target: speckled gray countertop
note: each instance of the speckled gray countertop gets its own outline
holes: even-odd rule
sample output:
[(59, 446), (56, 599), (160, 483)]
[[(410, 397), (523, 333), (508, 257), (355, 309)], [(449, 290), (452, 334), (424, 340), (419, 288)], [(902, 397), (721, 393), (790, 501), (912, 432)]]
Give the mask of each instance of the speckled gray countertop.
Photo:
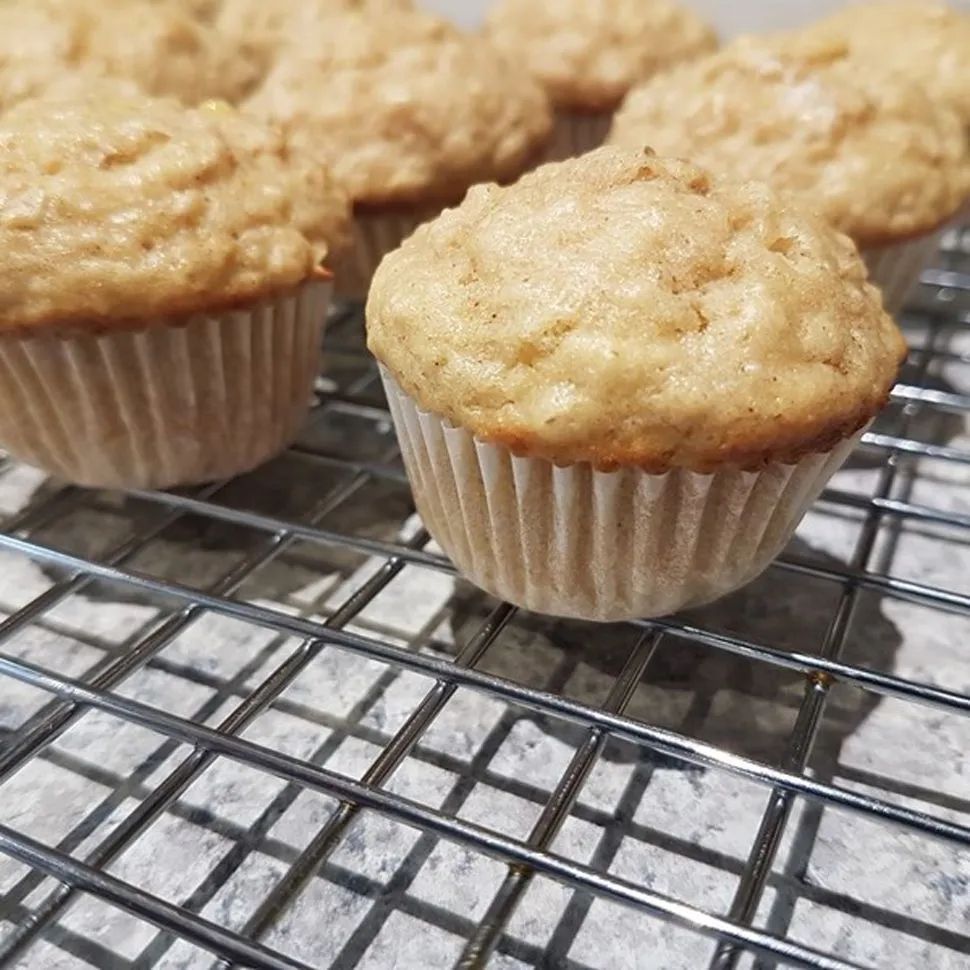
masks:
[[(868, 967), (970, 967), (970, 855), (950, 844), (798, 801), (756, 923)], [(451, 966), (507, 872), (502, 864), (365, 812), (262, 942), (316, 967), (431, 968)], [(607, 744), (553, 850), (716, 913), (727, 911), (768, 797), (767, 789), (719, 770), (695, 768), (616, 741)], [(334, 811), (334, 801), (219, 759), (108, 868), (111, 873), (225, 926), (240, 928)], [(584, 736), (576, 727), (461, 688), (387, 786), (419, 802), (513, 836), (526, 836)], [(0, 823), (84, 859), (191, 751), (147, 730), (90, 710), (0, 787)], [(961, 717), (835, 685), (810, 764), (815, 776), (964, 823), (970, 822), (970, 722)], [(627, 713), (772, 765), (781, 761), (804, 685), (799, 676), (669, 637), (654, 659)], [(353, 777), (360, 777), (432, 685), (426, 678), (328, 647), (243, 736)], [(489, 966), (688, 970), (705, 967), (714, 947), (708, 939), (538, 878), (532, 885)], [(120, 694), (208, 725), (218, 724), (298, 643), (235, 620), (204, 613), (116, 689)], [(132, 647), (173, 608), (129, 589), (99, 583), (68, 599), (0, 643), (0, 652), (80, 679)], [(965, 692), (970, 691), (970, 616), (862, 591), (844, 653), (851, 662)], [(633, 642), (633, 630), (517, 616), (486, 656), (482, 669), (596, 705), (603, 702)], [(82, 968), (209, 968), (213, 957), (87, 895), (80, 895), (15, 962), (23, 970)], [(818, 651), (842, 591), (838, 583), (775, 567), (751, 587), (690, 617), (692, 624), (785, 650)], [(451, 656), (495, 604), (439, 571), (409, 565), (348, 627), (416, 649)], [(344, 549), (297, 543), (242, 585), (238, 598), (311, 617), (326, 617), (368, 578), (380, 562)], [(251, 552), (258, 538), (250, 531), (188, 516), (166, 530), (130, 563), (134, 568), (204, 589)], [(868, 569), (966, 594), (970, 588), (970, 531), (887, 519)], [(33, 535), (51, 546), (98, 558), (157, 513), (148, 501), (69, 492), (58, 515)], [(335, 473), (295, 453), (230, 487), (225, 503), (299, 521)], [(416, 529), (406, 488), (393, 480), (369, 484), (321, 524), (340, 533), (394, 540)], [(807, 517), (790, 552), (810, 562), (842, 568), (856, 545), (864, 512), (823, 503)], [(970, 515), (970, 465), (923, 459), (906, 464), (895, 496)], [(392, 442), (387, 425), (336, 410), (309, 433), (307, 447), (364, 462), (379, 461)], [(0, 855), (0, 947), (55, 886)], [(9, 551), (0, 553), (0, 611), (8, 616), (63, 578), (56, 570)], [(38, 691), (0, 678), (0, 750), (49, 699)], [(14, 465), (0, 474), (0, 515), (8, 517), (58, 489), (37, 473)], [(958, 329), (932, 372), (933, 387), (970, 395), (970, 331)], [(914, 438), (970, 450), (967, 415), (936, 410), (915, 420)], [(871, 496), (879, 471), (868, 452), (838, 475), (835, 488)], [(360, 358), (335, 352), (330, 365), (336, 386), (359, 379)]]

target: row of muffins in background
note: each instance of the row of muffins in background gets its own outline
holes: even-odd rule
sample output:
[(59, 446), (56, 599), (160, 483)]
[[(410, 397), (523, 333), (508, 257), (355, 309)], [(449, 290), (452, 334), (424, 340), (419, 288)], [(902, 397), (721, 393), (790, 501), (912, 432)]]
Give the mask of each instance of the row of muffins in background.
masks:
[(511, 181), (542, 159), (551, 132), (549, 103), (539, 84), (525, 70), (512, 68), (490, 45), (401, 0), (278, 0), (274, 3), (230, 0), (217, 4), (180, 0), (9, 0), (0, 5), (0, 112), (33, 95), (46, 98), (79, 96), (95, 82), (104, 87), (110, 78), (129, 83), (151, 95), (175, 97), (188, 107), (214, 99), (229, 102), (252, 117), (281, 128), (289, 141), (330, 169), (354, 206), (353, 245), (332, 250), (341, 296), (362, 299), (378, 259), (425, 219), (460, 200), (470, 185), (489, 180)]
[[(605, 142), (630, 147), (648, 145), (663, 155), (687, 158), (734, 177), (758, 179), (799, 197), (856, 242), (891, 311), (898, 312), (944, 230), (970, 197), (967, 172), (970, 124), (970, 18), (943, 3), (900, 0), (852, 4), (818, 22), (787, 33), (742, 38), (717, 51), (712, 31), (688, 11), (633, 2), (603, 4), (505, 1), (494, 8), (486, 32), (491, 41), (515, 61), (529, 64), (552, 98), (556, 113), (556, 147), (561, 154), (576, 155)], [(632, 39), (648, 36), (650, 15), (663, 23), (663, 46), (637, 45)]]
[[(372, 345), (381, 363), (418, 504), (435, 537), (478, 584), (525, 606), (604, 619), (661, 612), (724, 592), (763, 569), (864, 424), (886, 399), (903, 347), (849, 242), (790, 203), (791, 191), (874, 251), (932, 237), (968, 196), (966, 125), (938, 78), (903, 79), (872, 66), (837, 20), (799, 35), (738, 42), (714, 53), (712, 35), (692, 16), (665, 2), (603, 3), (599, 34), (566, 18), (557, 32), (542, 20), (569, 6), (504, 1), (483, 40), (392, 0), (267, 5), (263, 21), (240, 13), (244, 0), (177, 9), (175, 2), (40, 0), (29, 9), (62, 25), (85, 24), (93, 9), (112, 32), (75, 26), (63, 53), (20, 83), (16, 57), (0, 60), (0, 92), (18, 91), (0, 117), (0, 441), (11, 453), (83, 485), (164, 487), (227, 477), (261, 463), (293, 439), (307, 410), (332, 276), (347, 294), (361, 295), (387, 252), (367, 313)], [(783, 197), (644, 154), (639, 146), (663, 138), (665, 153), (701, 156), (728, 175), (758, 176), (789, 194)], [(604, 135), (612, 123), (611, 141), (632, 143), (515, 180), (547, 155)], [(919, 4), (927, 44), (962, 35), (936, 23), (957, 15)], [(550, 38), (561, 46), (546, 62), (571, 64), (572, 87), (548, 76), (539, 48)], [(477, 182), (517, 183), (507, 190), (476, 188), (459, 208), (426, 225)], [(185, 26), (187, 41), (151, 28), (157, 16)], [(912, 268), (911, 254), (889, 260), (893, 280)], [(115, 4), (149, 19), (111, 22)], [(878, 5), (888, 25), (912, 6)], [(6, 0), (0, 16), (21, 17), (19, 0)], [(142, 48), (115, 30), (128, 21)]]
[(469, 35), (402, 0), (9, 0), (0, 7), (0, 110), (30, 95), (70, 91), (92, 77), (123, 77), (151, 94), (173, 96), (190, 105), (215, 97), (285, 131), (290, 141), (325, 161), (353, 203), (352, 241), (331, 255), (340, 296), (363, 299), (377, 263), (419, 224), (460, 201), (469, 186), (485, 181), (510, 182), (541, 160), (579, 154), (604, 142), (651, 146), (663, 154), (687, 157), (740, 177), (763, 178), (779, 189), (800, 192), (861, 247), (891, 309), (897, 310), (943, 227), (968, 196), (966, 131), (970, 124), (970, 19), (939, 3), (910, 0), (857, 5), (797, 32), (736, 42), (719, 52), (713, 30), (691, 10), (670, 0), (497, 0), (480, 37)]

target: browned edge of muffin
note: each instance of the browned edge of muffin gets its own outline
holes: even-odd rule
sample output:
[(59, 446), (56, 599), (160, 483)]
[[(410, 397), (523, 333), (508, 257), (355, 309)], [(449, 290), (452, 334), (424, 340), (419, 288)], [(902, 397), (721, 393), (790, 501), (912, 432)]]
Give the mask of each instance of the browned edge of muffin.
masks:
[[(747, 471), (757, 471), (772, 463), (794, 464), (811, 455), (825, 453), (866, 426), (889, 403), (890, 387), (877, 399), (860, 407), (840, 419), (824, 424), (798, 423), (781, 416), (772, 421), (767, 433), (730, 440), (689, 464), (676, 462), (674, 452), (626, 451), (590, 444), (584, 448), (582, 454), (557, 456), (543, 446), (536, 436), (508, 427), (476, 435), (480, 440), (506, 448), (517, 456), (545, 459), (559, 465), (590, 464), (598, 471), (612, 472), (626, 467), (633, 467), (652, 474), (662, 474), (679, 467), (698, 473), (710, 473), (724, 467), (735, 467)], [(900, 358), (900, 367), (905, 357), (905, 351)]]
[(105, 317), (75, 316), (60, 314), (21, 325), (0, 323), (0, 339), (28, 339), (43, 336), (62, 338), (84, 335), (103, 335), (120, 332), (136, 332), (161, 327), (175, 327), (188, 325), (192, 318), (202, 315), (215, 315), (248, 309), (263, 304), (267, 304), (294, 293), (309, 282), (331, 282), (335, 276), (327, 267), (319, 266), (314, 268), (308, 276), (296, 283), (279, 287), (254, 288), (246, 292), (236, 292), (229, 296), (216, 295), (211, 299), (191, 298), (183, 301), (172, 300), (164, 313), (155, 313), (147, 316)]

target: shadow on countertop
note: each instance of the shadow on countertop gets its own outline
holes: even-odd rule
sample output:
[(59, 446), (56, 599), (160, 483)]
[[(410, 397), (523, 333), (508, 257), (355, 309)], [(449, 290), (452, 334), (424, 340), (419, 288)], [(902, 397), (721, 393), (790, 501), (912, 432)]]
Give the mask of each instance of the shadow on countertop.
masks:
[[(630, 717), (723, 747), (734, 753), (775, 765), (782, 760), (806, 683), (804, 676), (758, 660), (750, 660), (668, 633), (649, 666), (640, 687), (626, 713)], [(495, 675), (557, 692), (594, 706), (600, 705), (629, 657), (638, 630), (629, 625), (604, 625), (519, 614), (499, 644), (491, 650), (483, 666)], [(705, 631), (733, 636), (778, 649), (810, 653), (819, 651), (839, 599), (838, 584), (799, 576), (773, 567), (754, 583), (718, 602), (680, 615), (676, 620)], [(897, 626), (882, 612), (878, 597), (862, 596), (849, 631), (854, 664), (890, 671), (902, 638)], [(875, 695), (859, 690), (842, 690), (831, 693), (818, 746), (837, 744), (857, 729), (880, 701)], [(466, 582), (458, 581), (449, 607), (455, 643), (464, 643), (495, 605), (495, 601)], [(584, 729), (565, 721), (522, 708), (522, 716), (535, 722), (543, 731), (575, 746), (583, 742)], [(789, 548), (790, 554), (837, 568), (845, 565), (796, 538)], [(619, 761), (635, 761), (643, 754), (635, 745), (623, 741), (609, 743), (603, 757)], [(539, 670), (530, 655), (542, 654)], [(682, 762), (669, 762), (669, 767), (688, 768)]]

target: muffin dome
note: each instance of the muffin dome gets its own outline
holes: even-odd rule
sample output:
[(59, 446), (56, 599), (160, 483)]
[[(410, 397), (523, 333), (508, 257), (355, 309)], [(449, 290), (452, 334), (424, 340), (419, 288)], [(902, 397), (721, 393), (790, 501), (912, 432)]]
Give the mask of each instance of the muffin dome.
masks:
[(486, 32), (489, 41), (516, 63), (525, 65), (544, 86), (556, 107), (590, 111), (612, 110), (634, 83), (673, 64), (713, 49), (717, 39), (712, 29), (692, 11), (668, 0), (498, 0), (487, 17)]
[(786, 42), (751, 39), (657, 77), (633, 90), (615, 119), (610, 142), (630, 147), (650, 146), (662, 154), (687, 157), (714, 170), (739, 177), (762, 179), (781, 191), (794, 192), (862, 246), (906, 239), (935, 229), (957, 211), (970, 188), (970, 154), (965, 133), (957, 116), (945, 106), (935, 104), (919, 85), (872, 68), (861, 70), (845, 43), (811, 36)]
[(420, 406), (494, 444), (560, 464), (590, 463), (601, 470), (632, 465), (658, 472), (675, 467), (704, 471), (731, 464), (749, 468), (825, 450), (866, 423), (885, 402), (906, 348), (850, 241), (761, 185), (722, 180), (687, 162), (660, 159), (648, 152), (606, 148), (571, 161), (543, 167), (510, 187), (476, 186), (462, 205), (421, 228), (379, 267), (367, 305), (369, 347)]
[(809, 30), (809, 35), (845, 43), (862, 71), (874, 68), (923, 85), (934, 100), (948, 105), (956, 111), (965, 123), (970, 124), (970, 17), (937, 0), (890, 0), (886, 2), (855, 3), (820, 21)]
[(225, 40), (174, 4), (137, 0), (14, 0), (0, 5), (0, 109), (24, 97), (39, 94), (61, 75), (78, 72), (131, 79), (149, 94), (174, 96), (189, 104), (212, 98), (238, 99), (250, 90), (258, 80), (257, 66)]
[(348, 217), (346, 201), (319, 162), (292, 152), (284, 137), (218, 103), (190, 110), (171, 100), (100, 89), (89, 96), (26, 100), (0, 118), (0, 303), (0, 329), (75, 325), (102, 329), (136, 318), (220, 310), (298, 284), (313, 275), (332, 247), (342, 242)]
[(281, 124), (294, 138), (328, 159), (339, 182), (346, 187), (356, 203), (374, 205), (459, 200), (472, 182), (515, 178), (544, 145), (551, 125), (547, 100), (537, 84), (501, 58), (484, 41), (467, 36), (440, 19), (415, 12), (388, 10), (379, 19), (358, 13), (337, 16), (309, 24), (281, 53), (277, 64), (245, 108), (253, 114)]
[(214, 11), (210, 16), (220, 34), (231, 39), (239, 49), (259, 58), (266, 67), (271, 65), (281, 47), (285, 45), (288, 38), (299, 37), (304, 29), (313, 29), (314, 24), (333, 15), (358, 11), (377, 15), (388, 10), (413, 10), (413, 0), (271, 0), (210, 0)]

